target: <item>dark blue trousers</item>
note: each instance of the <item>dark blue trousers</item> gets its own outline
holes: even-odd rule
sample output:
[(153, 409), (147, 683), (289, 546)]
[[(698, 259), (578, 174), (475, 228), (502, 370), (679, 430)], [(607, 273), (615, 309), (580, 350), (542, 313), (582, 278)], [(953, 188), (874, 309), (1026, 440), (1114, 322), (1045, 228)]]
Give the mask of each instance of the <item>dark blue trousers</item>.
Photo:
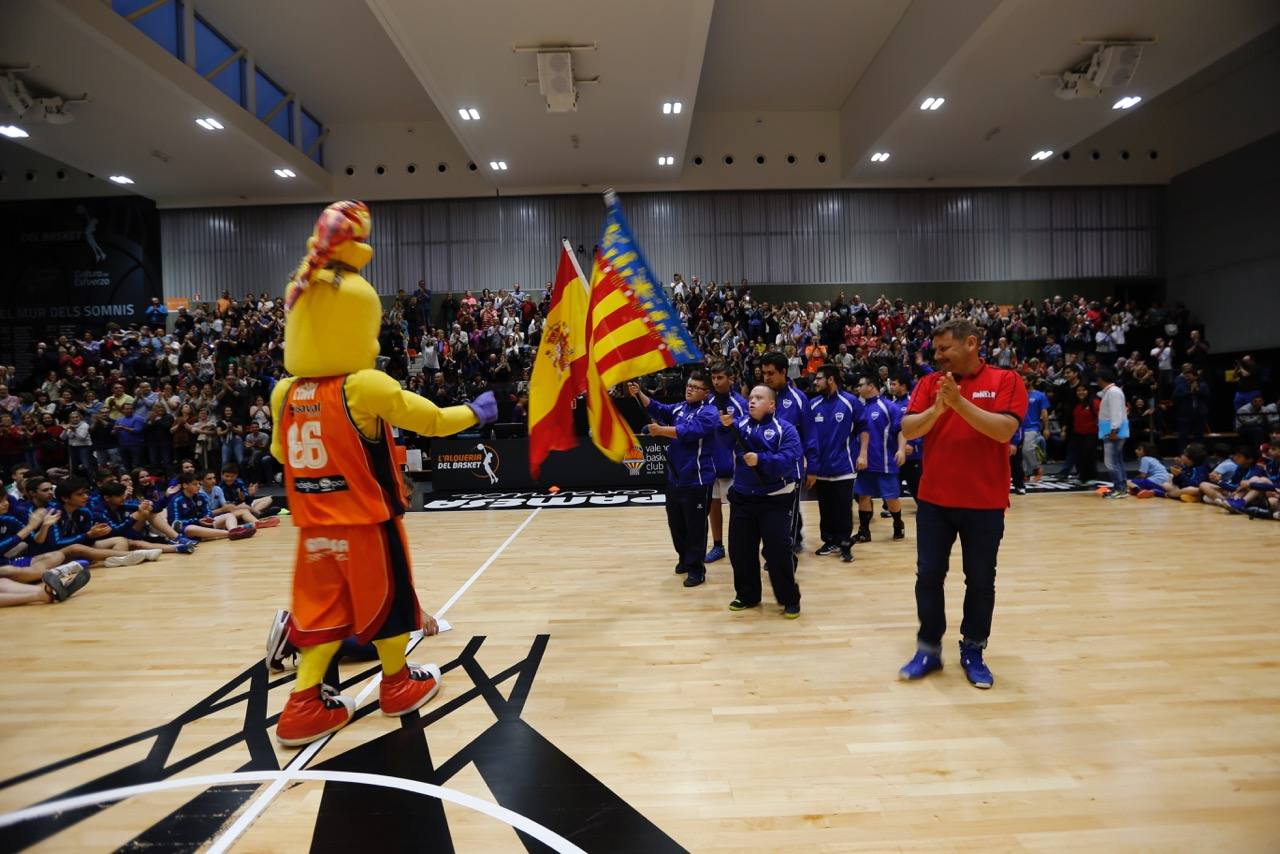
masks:
[(854, 480), (819, 480), (815, 482), (814, 488), (817, 496), (820, 518), (820, 533), (823, 544), (832, 544), (846, 547), (850, 545), (853, 531), (853, 502)]
[(731, 509), (728, 537), (728, 551), (733, 570), (735, 591), (738, 599), (749, 606), (759, 602), (762, 597), (759, 560), (762, 543), (764, 557), (776, 601), (782, 606), (799, 605), (800, 591), (795, 579), (795, 563), (792, 551), (792, 517), (793, 493), (774, 496), (748, 496), (731, 489), (728, 496)]
[(679, 566), (692, 577), (705, 578), (704, 560), (707, 549), (707, 516), (711, 490), (711, 486), (679, 487), (668, 484), (666, 488), (666, 512), (673, 546), (678, 556)]
[(966, 584), (961, 631), (964, 640), (984, 646), (990, 634), (994, 606), (996, 566), (999, 545), (1004, 529), (1004, 509), (966, 509), (945, 507), (917, 499), (917, 576), (915, 590), (919, 621), (918, 648), (939, 655), (946, 624), (944, 586), (952, 547), (958, 536), (962, 549), (962, 563)]

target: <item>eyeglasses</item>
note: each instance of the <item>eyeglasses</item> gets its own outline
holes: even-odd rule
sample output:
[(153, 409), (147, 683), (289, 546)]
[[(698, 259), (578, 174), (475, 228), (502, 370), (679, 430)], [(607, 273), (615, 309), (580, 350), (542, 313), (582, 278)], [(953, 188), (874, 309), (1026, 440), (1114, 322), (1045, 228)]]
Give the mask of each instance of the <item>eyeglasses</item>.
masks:
[(709, 390), (707, 387), (693, 384), (694, 383), (689, 383), (686, 385), (686, 389), (705, 392)]

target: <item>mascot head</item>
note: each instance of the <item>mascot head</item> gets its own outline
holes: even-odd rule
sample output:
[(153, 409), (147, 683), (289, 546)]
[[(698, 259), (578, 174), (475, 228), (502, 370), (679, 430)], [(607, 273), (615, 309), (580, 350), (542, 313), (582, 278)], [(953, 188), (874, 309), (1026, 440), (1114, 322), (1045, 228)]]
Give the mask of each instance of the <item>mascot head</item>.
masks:
[(308, 252), (288, 285), (285, 300), (285, 367), (292, 375), (307, 377), (336, 376), (374, 367), (379, 350), (378, 336), (382, 311), (380, 301), (373, 287), (358, 273), (372, 258), (372, 248), (368, 243), (371, 227), (370, 214), (366, 204), (356, 201), (342, 201), (331, 205), (323, 211), (308, 242)]

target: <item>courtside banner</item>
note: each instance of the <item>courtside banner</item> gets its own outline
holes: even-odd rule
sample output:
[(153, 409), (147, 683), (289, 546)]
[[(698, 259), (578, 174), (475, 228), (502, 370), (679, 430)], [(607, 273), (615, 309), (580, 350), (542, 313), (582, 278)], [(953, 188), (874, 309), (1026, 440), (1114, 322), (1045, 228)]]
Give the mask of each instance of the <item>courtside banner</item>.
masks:
[(432, 482), (433, 490), (456, 492), (499, 492), (545, 488), (554, 485), (564, 489), (583, 487), (621, 488), (662, 485), (666, 480), (665, 440), (653, 437), (636, 437), (640, 447), (628, 454), (620, 464), (606, 458), (588, 441), (566, 451), (553, 451), (548, 455), (536, 483), (529, 474), (529, 441), (523, 438), (490, 440), (453, 438), (431, 440), (431, 457), (434, 467)]

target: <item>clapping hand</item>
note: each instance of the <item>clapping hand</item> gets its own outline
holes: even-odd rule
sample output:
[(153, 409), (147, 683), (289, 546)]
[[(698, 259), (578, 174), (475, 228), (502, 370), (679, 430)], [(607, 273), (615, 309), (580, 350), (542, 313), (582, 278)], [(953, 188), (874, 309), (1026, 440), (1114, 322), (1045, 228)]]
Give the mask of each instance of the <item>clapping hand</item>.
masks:
[(734, 416), (727, 410), (720, 413), (720, 422), (723, 427), (731, 427), (734, 423)]
[(941, 404), (947, 408), (954, 408), (959, 404), (962, 399), (958, 385), (950, 372), (944, 372), (937, 388), (937, 399)]
[(742, 458), (744, 463), (750, 467), (754, 467), (758, 465), (759, 458), (757, 452), (746, 452)]

